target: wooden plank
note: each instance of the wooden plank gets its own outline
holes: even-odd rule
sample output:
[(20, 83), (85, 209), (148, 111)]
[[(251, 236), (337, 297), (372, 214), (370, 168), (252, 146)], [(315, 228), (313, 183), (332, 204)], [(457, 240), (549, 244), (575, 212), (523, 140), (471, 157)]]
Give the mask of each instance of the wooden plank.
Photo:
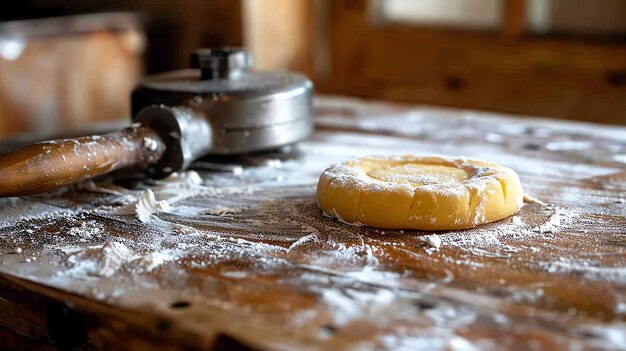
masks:
[(308, 0), (302, 1), (276, 0), (263, 1), (255, 0), (244, 1), (244, 9), (245, 19), (243, 25), (245, 36), (245, 45), (254, 53), (254, 66), (259, 69), (288, 70), (302, 73), (310, 76), (314, 76), (315, 42), (315, 33), (314, 6), (313, 1)]
[(527, 0), (504, 0), (503, 27), (503, 36), (510, 38), (519, 38), (524, 32), (526, 28), (526, 5)]
[[(86, 320), (98, 321), (85, 331), (87, 343), (102, 349), (137, 349), (159, 345), (173, 349), (210, 349), (221, 343), (259, 349), (346, 349), (365, 346), (380, 349), (414, 348), (434, 344), (452, 348), (459, 344), (483, 348), (597, 349), (598, 345), (617, 348), (624, 331), (626, 205), (626, 137), (625, 128), (545, 120), (521, 119), (470, 111), (399, 105), (329, 97), (316, 100), (318, 130), (309, 141), (278, 153), (237, 158), (203, 160), (193, 166), (205, 181), (205, 188), (145, 223), (110, 211), (141, 191), (130, 190), (126, 195), (97, 194), (78, 189), (45, 196), (0, 200), (0, 254), (0, 324), (24, 336), (33, 327), (46, 340), (51, 325), (44, 318), (51, 305), (63, 301)], [(331, 163), (361, 155), (409, 153), (433, 153), (479, 157), (511, 166), (520, 174), (525, 190), (548, 204), (527, 203), (519, 215), (520, 225), (506, 220), (469, 230), (437, 233), (444, 243), (436, 252), (422, 240), (426, 232), (381, 230), (350, 226), (322, 216), (314, 201), (315, 184), (321, 171)], [(111, 256), (112, 243), (124, 246), (128, 252)], [(108, 256), (109, 275), (98, 270)], [(114, 256), (119, 264), (109, 265)], [(231, 172), (240, 165), (243, 172)]]

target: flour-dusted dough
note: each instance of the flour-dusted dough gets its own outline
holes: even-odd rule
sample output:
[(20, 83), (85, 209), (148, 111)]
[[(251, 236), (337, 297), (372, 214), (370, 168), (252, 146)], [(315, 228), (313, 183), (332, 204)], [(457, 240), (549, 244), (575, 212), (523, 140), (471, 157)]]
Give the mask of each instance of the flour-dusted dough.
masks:
[(325, 214), (353, 224), (361, 224), (375, 227), (395, 229), (444, 230), (471, 228), (477, 225), (495, 221), (508, 217), (517, 212), (523, 204), (523, 191), (517, 174), (512, 169), (474, 159), (433, 156), (423, 156), (403, 155), (382, 157), (363, 157), (328, 168), (320, 177), (317, 189), (318, 204)]

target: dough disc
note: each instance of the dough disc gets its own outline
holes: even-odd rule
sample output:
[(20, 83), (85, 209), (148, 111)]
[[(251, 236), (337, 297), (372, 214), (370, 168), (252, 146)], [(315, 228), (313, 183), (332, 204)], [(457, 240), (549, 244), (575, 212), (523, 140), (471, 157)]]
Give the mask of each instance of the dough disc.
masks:
[(508, 168), (475, 159), (404, 155), (388, 157), (363, 157), (330, 167), (320, 177), (317, 189), (318, 204), (325, 214), (352, 224), (394, 229), (447, 230), (470, 228), (505, 218), (517, 212), (523, 204), (523, 191), (517, 174)]

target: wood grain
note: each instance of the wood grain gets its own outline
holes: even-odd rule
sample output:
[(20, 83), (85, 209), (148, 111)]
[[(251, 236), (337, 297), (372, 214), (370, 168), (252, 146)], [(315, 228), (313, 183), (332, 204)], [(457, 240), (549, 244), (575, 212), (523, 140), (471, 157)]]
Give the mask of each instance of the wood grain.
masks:
[[(76, 191), (0, 201), (0, 278), (0, 325), (20, 335), (52, 345), (81, 340), (64, 340), (45, 315), (58, 315), (60, 301), (64, 312), (84, 328), (84, 342), (98, 349), (143, 349), (160, 345), (171, 350), (235, 348), (244, 349), (350, 349), (358, 347), (376, 349), (454, 349), (462, 346), (483, 349), (619, 349), (626, 332), (624, 305), (626, 298), (626, 204), (626, 163), (626, 133), (624, 128), (487, 114), (471, 111), (412, 106), (327, 97), (316, 100), (318, 130), (309, 141), (278, 153), (223, 159), (203, 159), (193, 166), (205, 180), (205, 192), (175, 203), (169, 213), (161, 213), (149, 223), (107, 212), (107, 206), (119, 206), (120, 196)], [(519, 173), (526, 192), (547, 204), (527, 203), (519, 214), (522, 224), (517, 226), (505, 220), (465, 231), (438, 232), (444, 244), (438, 252), (426, 245), (420, 231), (387, 231), (350, 226), (322, 216), (314, 201), (315, 182), (324, 168), (332, 163), (363, 154), (392, 154), (408, 152), (474, 156), (510, 166)], [(111, 276), (81, 274), (77, 266), (91, 262), (89, 253), (109, 242), (122, 243), (141, 259), (156, 252), (171, 257), (149, 271), (139, 261), (127, 261)], [(563, 213), (560, 224), (552, 231), (538, 231), (559, 212)], [(231, 172), (235, 166), (244, 166), (242, 175)], [(279, 168), (267, 159), (282, 159)]]

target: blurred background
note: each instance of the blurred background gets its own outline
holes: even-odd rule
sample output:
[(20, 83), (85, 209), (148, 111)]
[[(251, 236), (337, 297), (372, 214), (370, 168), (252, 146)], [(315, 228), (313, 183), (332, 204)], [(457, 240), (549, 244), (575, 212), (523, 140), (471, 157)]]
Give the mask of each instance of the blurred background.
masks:
[(128, 121), (130, 92), (141, 75), (188, 67), (188, 55), (194, 48), (221, 46), (247, 46), (254, 54), (255, 67), (261, 69), (284, 69), (305, 73), (315, 82), (317, 92), (526, 115), (541, 116), (626, 125), (626, 1), (620, 0), (191, 0), (187, 1), (109, 0), (72, 1), (68, 0), (26, 0), (4, 7), (0, 19), (0, 138), (27, 131), (44, 132), (65, 132), (117, 121)]

